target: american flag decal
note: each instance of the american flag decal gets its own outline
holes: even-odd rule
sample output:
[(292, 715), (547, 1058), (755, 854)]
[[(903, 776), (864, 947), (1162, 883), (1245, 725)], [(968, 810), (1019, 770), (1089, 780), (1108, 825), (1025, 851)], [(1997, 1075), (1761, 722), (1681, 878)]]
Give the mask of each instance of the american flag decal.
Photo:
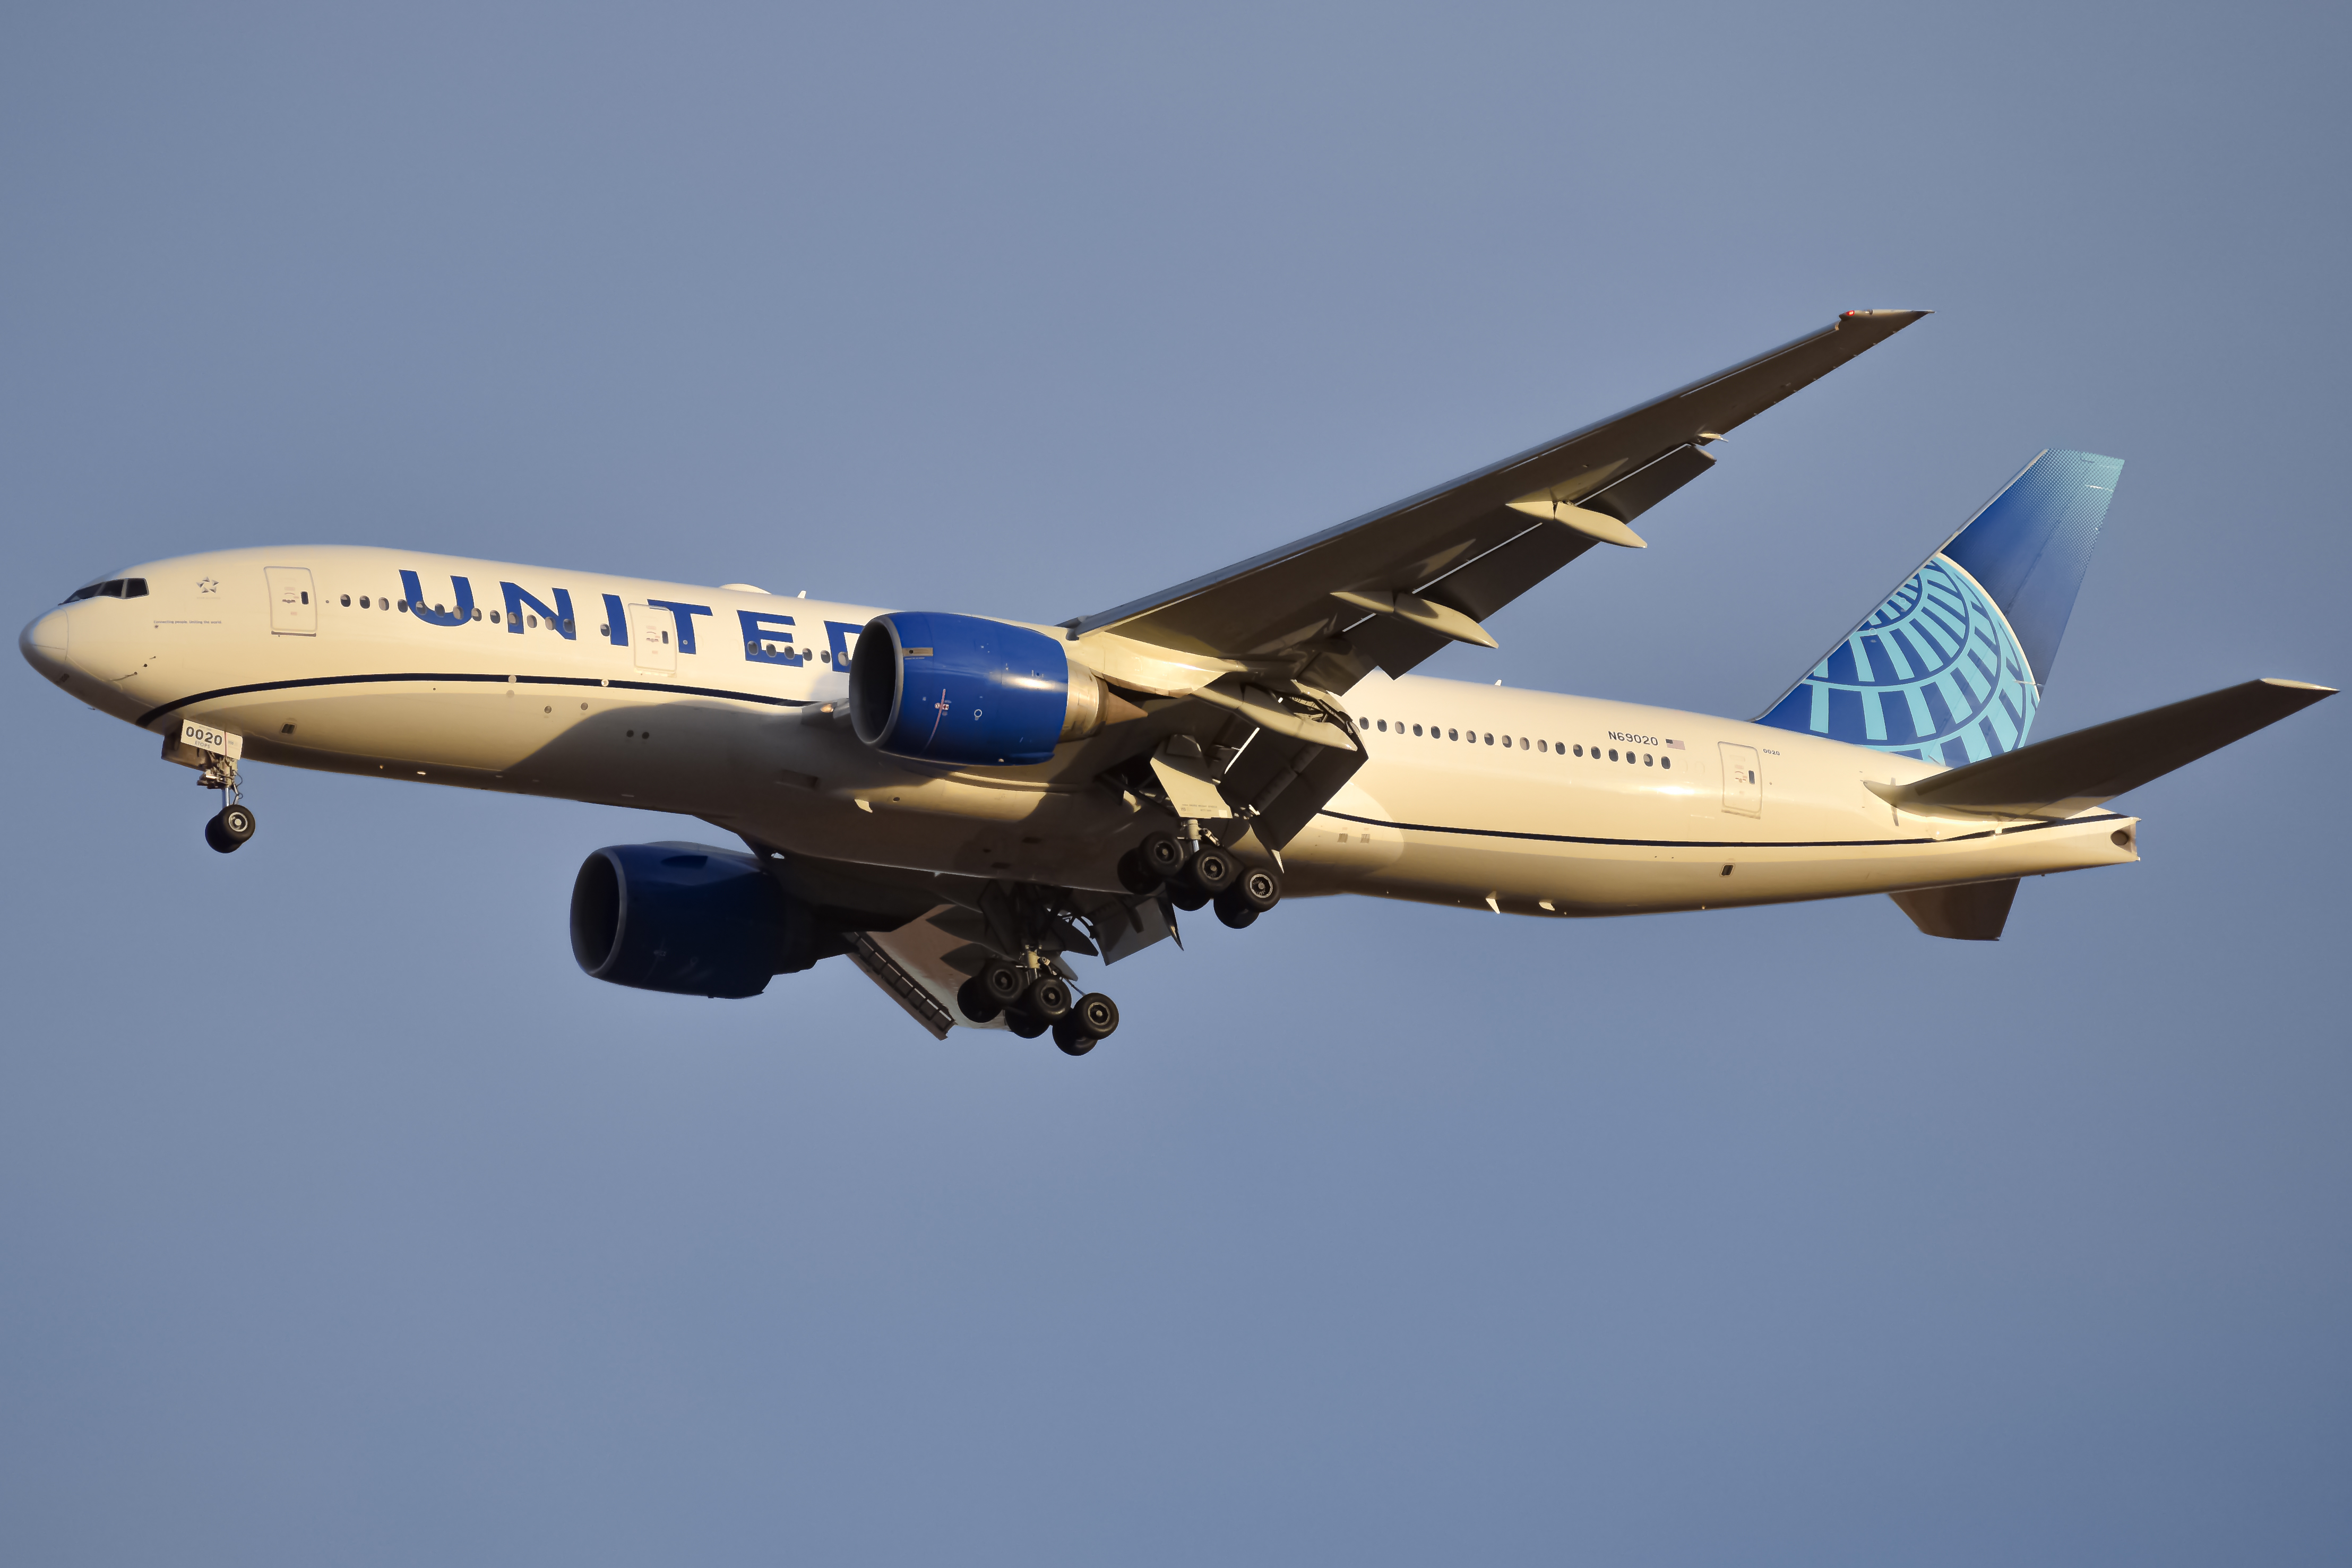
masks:
[(1687, 750), (1684, 742), (1678, 740), (1667, 739), (1663, 743), (1666, 748), (1675, 750)]

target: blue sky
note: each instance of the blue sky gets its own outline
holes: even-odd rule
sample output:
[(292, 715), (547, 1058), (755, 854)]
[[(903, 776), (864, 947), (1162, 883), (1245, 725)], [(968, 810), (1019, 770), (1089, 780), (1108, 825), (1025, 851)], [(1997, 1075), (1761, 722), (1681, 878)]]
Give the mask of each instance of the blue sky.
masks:
[[(1083, 1062), (996, 1035), (932, 1045), (838, 962), (735, 1004), (628, 994), (576, 973), (562, 909), (588, 849), (706, 830), (668, 818), (256, 768), (257, 841), (216, 858), (188, 773), (19, 668), (0, 691), (19, 777), (0, 971), (0, 1557), (47, 1563), (2341, 1563), (2352, 1550), (2352, 1153), (2343, 967), (2347, 709), (2333, 701), (2126, 798), (2144, 817), (2141, 865), (2029, 883), (1999, 945), (1927, 940), (1885, 900), (1563, 926), (1359, 901), (1300, 903), (1115, 971), (1123, 1031)], [(17, 625), (110, 567), (208, 547), (344, 540), (1047, 621), (1102, 608), (1424, 487), (1868, 306), (1939, 314), (1734, 435), (1715, 471), (1643, 520), (1649, 551), (1597, 552), (1496, 620), (1500, 652), (1449, 652), (1438, 672), (1745, 715), (1759, 710), (2039, 448), (2076, 447), (2128, 462), (2037, 726), (2048, 735), (2262, 674), (2344, 681), (2342, 500), (2344, 16), (2291, 6), (857, 8), (422, 5), (363, 8), (18, 5), (0, 24), (0, 534)]]

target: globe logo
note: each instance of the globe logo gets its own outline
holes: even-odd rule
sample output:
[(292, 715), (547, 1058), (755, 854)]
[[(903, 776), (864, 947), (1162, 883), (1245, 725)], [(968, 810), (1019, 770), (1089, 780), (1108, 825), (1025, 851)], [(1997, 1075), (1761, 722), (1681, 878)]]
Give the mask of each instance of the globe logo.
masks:
[(1998, 607), (1969, 572), (1940, 553), (1907, 581), (1809, 674), (1787, 704), (1801, 716), (1810, 699), (1810, 732), (1954, 767), (2007, 752), (2023, 743), (2038, 704), (2038, 689), (2013, 632)]

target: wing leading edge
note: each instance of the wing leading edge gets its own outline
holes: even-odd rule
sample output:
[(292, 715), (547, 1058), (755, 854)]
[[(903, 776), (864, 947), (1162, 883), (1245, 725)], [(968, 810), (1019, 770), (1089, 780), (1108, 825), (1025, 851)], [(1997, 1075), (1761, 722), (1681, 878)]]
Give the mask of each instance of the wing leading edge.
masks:
[(1375, 664), (1401, 675), (1450, 640), (1486, 640), (1476, 624), (1599, 542), (1640, 545), (1625, 523), (1713, 465), (1704, 446), (1928, 313), (1921, 310), (1849, 310), (1825, 328), (1638, 406), (1335, 527), (1162, 592), (1068, 624), (1073, 639), (1100, 631), (1219, 659), (1289, 664), (1292, 673), (1327, 689), (1343, 690)]

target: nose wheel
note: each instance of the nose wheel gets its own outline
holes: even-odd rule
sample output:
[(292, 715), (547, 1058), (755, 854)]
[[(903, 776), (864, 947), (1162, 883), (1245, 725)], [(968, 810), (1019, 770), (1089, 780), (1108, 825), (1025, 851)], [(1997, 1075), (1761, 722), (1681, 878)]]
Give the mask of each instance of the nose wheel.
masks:
[(256, 827), (256, 819), (251, 810), (241, 804), (233, 803), (225, 806), (205, 823), (204, 832), (206, 843), (215, 851), (226, 854), (235, 851), (252, 837)]

